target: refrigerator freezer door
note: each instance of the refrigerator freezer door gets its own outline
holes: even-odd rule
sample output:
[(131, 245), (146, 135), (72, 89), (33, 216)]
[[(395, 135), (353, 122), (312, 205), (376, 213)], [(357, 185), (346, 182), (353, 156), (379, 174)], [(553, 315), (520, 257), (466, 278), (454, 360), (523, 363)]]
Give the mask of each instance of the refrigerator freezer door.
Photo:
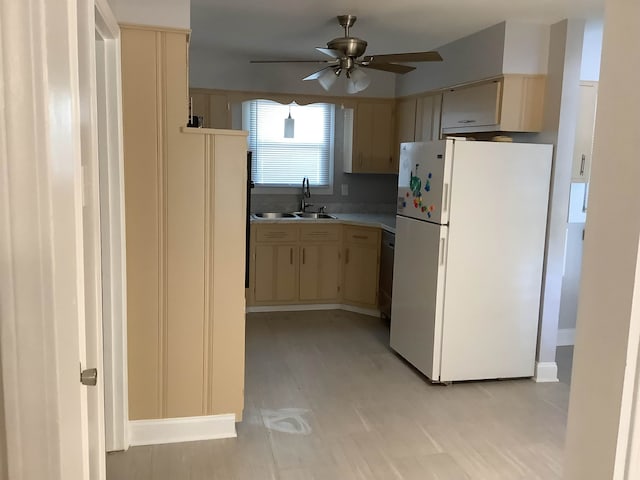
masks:
[(453, 152), (453, 140), (449, 139), (445, 141), (402, 143), (401, 147), (398, 183), (398, 195), (397, 214), (434, 223), (447, 224), (448, 220), (451, 174), (451, 168)]
[(444, 280), (448, 227), (398, 216), (396, 226), (396, 245), (394, 263), (394, 279), (392, 301), (390, 346), (434, 382), (438, 381), (440, 376), (441, 337), (444, 299)]

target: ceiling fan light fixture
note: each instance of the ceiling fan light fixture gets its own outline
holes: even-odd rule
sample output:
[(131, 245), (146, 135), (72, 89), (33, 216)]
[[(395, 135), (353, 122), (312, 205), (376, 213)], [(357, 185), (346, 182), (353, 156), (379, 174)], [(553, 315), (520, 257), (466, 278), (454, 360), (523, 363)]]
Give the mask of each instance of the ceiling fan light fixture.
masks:
[(334, 70), (328, 67), (318, 78), (319, 84), (323, 87), (325, 91), (329, 91), (337, 79), (340, 74), (341, 69)]
[(347, 93), (352, 94), (357, 93), (366, 89), (370, 85), (371, 81), (368, 75), (360, 69), (356, 68), (349, 70), (347, 75), (348, 79), (347, 86)]

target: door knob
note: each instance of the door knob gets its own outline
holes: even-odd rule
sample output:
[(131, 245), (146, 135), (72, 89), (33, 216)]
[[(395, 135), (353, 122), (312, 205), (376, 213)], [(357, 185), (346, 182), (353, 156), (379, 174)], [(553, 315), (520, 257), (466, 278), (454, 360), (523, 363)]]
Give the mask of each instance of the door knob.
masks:
[(80, 380), (83, 385), (88, 386), (95, 386), (97, 383), (97, 379), (98, 373), (96, 368), (92, 368), (90, 369), (86, 369), (81, 371)]

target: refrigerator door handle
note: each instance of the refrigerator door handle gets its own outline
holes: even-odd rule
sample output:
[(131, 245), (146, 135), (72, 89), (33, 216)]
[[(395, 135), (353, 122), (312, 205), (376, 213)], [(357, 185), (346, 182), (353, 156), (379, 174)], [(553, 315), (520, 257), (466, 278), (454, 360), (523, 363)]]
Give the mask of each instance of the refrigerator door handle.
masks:
[(444, 183), (443, 203), (443, 206), (442, 211), (445, 212), (448, 210), (448, 205), (449, 189), (449, 185), (448, 183)]
[(444, 265), (445, 249), (445, 243), (446, 239), (445, 238), (441, 238), (440, 241), (440, 246), (439, 261), (439, 265), (442, 266)]

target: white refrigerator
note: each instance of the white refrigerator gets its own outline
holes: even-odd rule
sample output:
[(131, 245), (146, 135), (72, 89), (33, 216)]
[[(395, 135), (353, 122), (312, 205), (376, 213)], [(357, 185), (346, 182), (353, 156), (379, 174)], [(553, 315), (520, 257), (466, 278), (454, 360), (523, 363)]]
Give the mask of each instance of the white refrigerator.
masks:
[(401, 144), (390, 338), (391, 347), (434, 382), (521, 377), (531, 377), (534, 372), (552, 155), (552, 145), (470, 141), (450, 138), (443, 141)]

